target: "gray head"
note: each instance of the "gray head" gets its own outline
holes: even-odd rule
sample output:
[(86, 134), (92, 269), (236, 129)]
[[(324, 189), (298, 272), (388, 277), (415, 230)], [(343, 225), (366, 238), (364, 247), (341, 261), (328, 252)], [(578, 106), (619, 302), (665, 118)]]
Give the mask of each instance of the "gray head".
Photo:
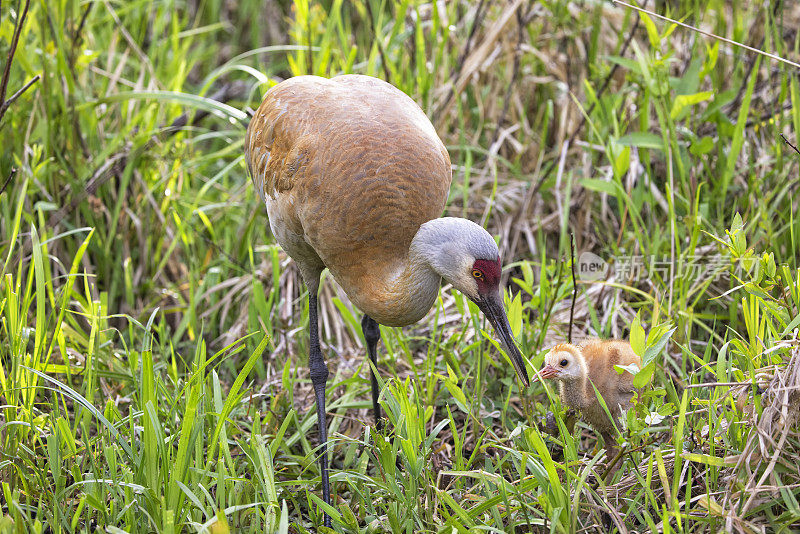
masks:
[(501, 265), (498, 247), (491, 236), (485, 229), (473, 222), (463, 218), (443, 217), (426, 222), (420, 227), (411, 244), (411, 253), (423, 257), (431, 268), (454, 287), (476, 303), (491, 322), (512, 362), (518, 375), (526, 386), (529, 382), (523, 359), (515, 344), (503, 306), (500, 290)]
[(443, 217), (426, 222), (422, 225), (411, 245), (412, 250), (421, 254), (435, 271), (457, 289), (474, 301), (478, 300), (482, 293), (493, 290), (499, 290), (500, 264), (499, 249), (491, 236), (483, 227), (465, 218)]

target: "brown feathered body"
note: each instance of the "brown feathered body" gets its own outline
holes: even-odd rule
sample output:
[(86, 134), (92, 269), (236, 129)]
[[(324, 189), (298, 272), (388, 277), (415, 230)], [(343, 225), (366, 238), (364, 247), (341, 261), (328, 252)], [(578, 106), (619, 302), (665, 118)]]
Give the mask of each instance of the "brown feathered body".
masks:
[(379, 323), (397, 327), (418, 321), (430, 308), (438, 291), (439, 279), (433, 276), (423, 292), (406, 287), (412, 277), (403, 271), (416, 268), (407, 261), (410, 244), (421, 224), (442, 215), (452, 178), (449, 155), (425, 114), (412, 99), (388, 83), (367, 76), (347, 75), (329, 79), (303, 75), (285, 81), (269, 90), (247, 130), (244, 155), (256, 190), (267, 206), (271, 229), (279, 244), (311, 277), (326, 266), (354, 304)]

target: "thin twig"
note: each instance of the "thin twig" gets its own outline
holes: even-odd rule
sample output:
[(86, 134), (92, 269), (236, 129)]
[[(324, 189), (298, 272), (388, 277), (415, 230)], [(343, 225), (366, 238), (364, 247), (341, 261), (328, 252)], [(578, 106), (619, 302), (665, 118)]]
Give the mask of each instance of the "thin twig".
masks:
[(732, 387), (749, 385), (753, 385), (753, 383), (749, 381), (744, 381), (742, 382), (712, 382), (696, 384), (692, 384), (684, 386), (683, 389), (689, 389), (711, 387)]
[(5, 101), (0, 104), (0, 120), (6, 112), (10, 105), (16, 100), (29, 88), (41, 78), (40, 74), (36, 74), (32, 79), (28, 81), (25, 85), (14, 93), (9, 99)]
[(2, 187), (0, 187), (0, 194), (1, 196), (6, 189), (8, 185), (16, 174), (18, 170), (17, 168), (12, 168), (10, 173), (9, 174)]
[(800, 150), (793, 144), (781, 133), (780, 135), (781, 137), (787, 145), (789, 145), (793, 150), (799, 154), (800, 154)]
[[(15, 26), (8, 54), (6, 63), (4, 67), (2, 78), (0, 82), (0, 103), (4, 103), (10, 76), (11, 64), (17, 48), (22, 28), (26, 19), (30, 3), (30, 0), (26, 0), (25, 5), (21, 13), (18, 11), (18, 17)], [(3, 116), (0, 113), (0, 118)]]
[(570, 247), (571, 267), (571, 271), (573, 287), (572, 299), (570, 313), (568, 335), (568, 343), (572, 344), (572, 335), (574, 312), (577, 295), (577, 286), (575, 272), (574, 233), (570, 232)]
[(94, 2), (89, 2), (86, 7), (83, 14), (80, 22), (73, 35), (73, 48), (77, 45), (80, 35), (87, 20), (91, 10), (94, 5)]
[(767, 57), (800, 69), (800, 64), (781, 57), (776, 55), (732, 40), (703, 30), (699, 28), (681, 22), (648, 10), (619, 0), (612, 0), (612, 2), (663, 20), (667, 21), (671, 23), (732, 45)]
[(22, 28), (29, 8), (30, 0), (26, 0), (25, 6), (22, 13), (18, 12), (18, 17), (16, 21), (11, 43), (7, 57), (7, 61), (4, 67), (2, 79), (0, 83), (0, 102), (4, 102), (10, 75), (10, 70), (12, 61), (15, 54)]

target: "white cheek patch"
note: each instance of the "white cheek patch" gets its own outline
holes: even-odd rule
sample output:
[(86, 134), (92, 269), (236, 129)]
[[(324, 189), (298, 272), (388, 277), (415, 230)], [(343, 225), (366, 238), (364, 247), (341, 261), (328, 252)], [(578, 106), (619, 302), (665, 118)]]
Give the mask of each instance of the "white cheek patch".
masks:
[(471, 273), (472, 271), (472, 266), (475, 259), (467, 256), (462, 256), (459, 263), (455, 267), (454, 271), (458, 274), (457, 278), (453, 280), (455, 287), (471, 299), (477, 299), (479, 295), (477, 283)]
[(478, 299), (478, 290), (477, 283), (471, 275), (460, 275), (452, 281), (453, 286), (468, 297), (472, 299)]
[(470, 283), (472, 294), (474, 298), (478, 298), (479, 296), (479, 291), (477, 282), (474, 278), (470, 276), (469, 285)]

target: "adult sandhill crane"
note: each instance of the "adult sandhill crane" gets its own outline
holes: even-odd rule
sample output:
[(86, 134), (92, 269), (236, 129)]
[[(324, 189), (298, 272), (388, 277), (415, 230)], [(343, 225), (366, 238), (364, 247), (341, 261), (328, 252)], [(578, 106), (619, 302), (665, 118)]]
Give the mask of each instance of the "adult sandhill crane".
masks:
[[(618, 373), (614, 366), (627, 366), (634, 363), (641, 368), (642, 362), (628, 342), (620, 340), (611, 340), (589, 339), (577, 346), (566, 343), (555, 345), (545, 357), (544, 366), (538, 373), (542, 378), (558, 380), (562, 402), (580, 413), (581, 418), (601, 434), (605, 444), (609, 475), (613, 473), (616, 448), (615, 427), (621, 425), (623, 413), (630, 407), (635, 389), (633, 385), (633, 375), (626, 371)], [(598, 392), (602, 398), (612, 418), (611, 420), (597, 397)]]
[[(325, 392), (328, 370), (320, 348), (317, 319), (317, 296), (321, 272), (326, 266), (350, 299), (364, 314), (362, 328), (370, 359), (376, 365), (376, 347), (380, 337), (379, 325), (402, 326), (417, 322), (427, 314), (436, 299), (442, 278), (475, 302), (491, 322), (520, 379), (527, 386), (529, 382), (523, 358), (515, 345), (499, 289), (501, 266), (498, 248), (487, 230), (466, 219), (441, 217), (452, 181), (449, 154), (425, 114), (413, 100), (389, 83), (364, 75), (347, 75), (329, 79), (305, 75), (285, 80), (269, 90), (250, 123), (245, 140), (245, 160), (256, 191), (266, 204), (271, 230), (280, 246), (294, 259), (308, 288), (310, 342), (309, 367), (317, 404), (323, 501), (330, 503), (326, 440)], [(371, 382), (375, 420), (379, 422), (378, 385), (373, 371)]]

